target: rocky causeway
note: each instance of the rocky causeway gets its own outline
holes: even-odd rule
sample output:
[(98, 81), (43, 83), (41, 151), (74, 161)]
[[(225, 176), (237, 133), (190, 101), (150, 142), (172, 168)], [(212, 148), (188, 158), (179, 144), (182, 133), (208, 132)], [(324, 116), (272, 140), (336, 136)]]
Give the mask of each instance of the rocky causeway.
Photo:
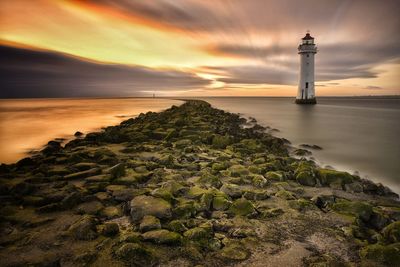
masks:
[(323, 168), (310, 158), (311, 149), (322, 149), (316, 146), (303, 145), (299, 148), (293, 148), (288, 140), (276, 137), (253, 118), (248, 120), (237, 115), (213, 108), (205, 101), (189, 100), (180, 106), (174, 106), (160, 113), (149, 112), (97, 132), (78, 135), (64, 146), (58, 141), (50, 141), (43, 150), (14, 164), (0, 165), (0, 266), (283, 266), (400, 266), (400, 204), (398, 196), (385, 186), (333, 168)]

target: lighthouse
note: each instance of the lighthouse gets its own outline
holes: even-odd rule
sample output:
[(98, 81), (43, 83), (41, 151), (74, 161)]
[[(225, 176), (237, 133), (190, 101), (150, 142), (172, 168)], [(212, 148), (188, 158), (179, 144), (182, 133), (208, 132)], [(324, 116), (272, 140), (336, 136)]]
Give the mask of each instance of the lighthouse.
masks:
[(302, 39), (301, 43), (298, 47), (298, 53), (300, 56), (300, 76), (299, 80), (298, 91), (296, 99), (296, 104), (316, 104), (315, 90), (314, 79), (314, 56), (317, 52), (317, 48), (314, 43), (314, 39), (308, 32)]

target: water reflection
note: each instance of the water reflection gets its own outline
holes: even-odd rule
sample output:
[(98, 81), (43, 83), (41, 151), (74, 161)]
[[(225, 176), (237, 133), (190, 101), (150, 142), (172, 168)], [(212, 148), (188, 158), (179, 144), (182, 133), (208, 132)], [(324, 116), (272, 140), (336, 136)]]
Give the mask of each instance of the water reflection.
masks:
[(28, 151), (40, 148), (50, 140), (56, 138), (71, 138), (76, 131), (87, 132), (95, 130), (105, 126), (114, 125), (130, 117), (138, 115), (142, 112), (153, 111), (159, 111), (167, 108), (174, 104), (179, 105), (182, 101), (165, 99), (127, 98), (118, 98), (114, 99), (26, 99), (0, 100), (0, 162), (7, 163), (13, 162), (25, 156)]

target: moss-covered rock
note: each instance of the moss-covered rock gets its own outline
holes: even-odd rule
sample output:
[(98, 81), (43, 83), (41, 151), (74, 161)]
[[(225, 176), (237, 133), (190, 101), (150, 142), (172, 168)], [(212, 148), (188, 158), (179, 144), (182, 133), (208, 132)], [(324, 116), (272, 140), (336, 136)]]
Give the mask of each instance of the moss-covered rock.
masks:
[(99, 214), (104, 207), (102, 203), (98, 201), (89, 201), (91, 202), (86, 202), (79, 205), (77, 208), (78, 213), (82, 214), (97, 215)]
[(225, 184), (220, 188), (220, 192), (221, 191), (227, 195), (233, 198), (237, 198), (241, 197), (243, 193), (242, 189), (238, 185), (234, 184)]
[(182, 241), (182, 237), (180, 234), (163, 229), (159, 229), (161, 230), (156, 230), (145, 232), (147, 233), (142, 234), (142, 236), (145, 241), (149, 241), (158, 244), (175, 245), (179, 245)]
[(296, 199), (295, 195), (291, 192), (286, 190), (280, 190), (274, 195), (277, 197), (287, 200), (292, 200)]
[(284, 179), (282, 173), (275, 171), (269, 171), (267, 172), (266, 172), (265, 176), (268, 180), (275, 181), (283, 181)]
[(225, 149), (231, 142), (231, 138), (228, 136), (224, 136), (216, 134), (212, 139), (212, 146), (217, 149)]
[(267, 186), (269, 182), (268, 181), (263, 175), (253, 175), (252, 178), (252, 182), (254, 186), (262, 188)]
[(70, 174), (64, 176), (64, 179), (68, 180), (72, 180), (84, 178), (97, 175), (101, 173), (101, 169), (99, 168), (93, 168), (88, 170), (77, 172)]
[(216, 255), (220, 258), (230, 261), (242, 261), (247, 259), (250, 255), (250, 253), (240, 242), (230, 241), (226, 246), (222, 248), (220, 252)]
[(344, 172), (328, 169), (318, 169), (318, 174), (322, 184), (327, 185), (331, 185), (340, 184), (342, 187), (346, 184), (352, 183), (355, 179), (352, 175), (346, 172)]
[(209, 229), (211, 228), (201, 227), (195, 227), (184, 232), (183, 236), (191, 240), (193, 240), (208, 239), (212, 237), (212, 230)]
[(396, 243), (388, 245), (375, 244), (369, 245), (364, 248), (360, 250), (360, 255), (363, 260), (367, 260), (381, 264), (385, 266), (398, 266), (400, 262), (400, 243)]
[(150, 215), (145, 215), (147, 216), (144, 216), (139, 226), (139, 228), (141, 232), (145, 232), (153, 230), (161, 229), (161, 224), (159, 219), (155, 217)]
[(92, 240), (96, 238), (97, 236), (96, 228), (97, 222), (94, 217), (88, 215), (84, 215), (77, 221), (69, 227), (68, 231), (74, 239), (79, 240)]
[(219, 195), (215, 195), (212, 202), (212, 208), (215, 210), (222, 210), (220, 211), (226, 210), (230, 207), (231, 203), (231, 201), (226, 197)]
[(136, 265), (141, 266), (153, 266), (156, 261), (156, 260), (150, 251), (141, 245), (136, 243), (125, 243), (120, 246), (115, 252), (115, 254), (116, 258), (120, 259), (128, 263), (129, 265), (134, 266)]
[(173, 220), (169, 222), (166, 228), (173, 232), (182, 233), (188, 230), (184, 223), (183, 224), (182, 220)]
[(172, 211), (175, 218), (186, 218), (186, 219), (190, 218), (196, 214), (197, 210), (196, 206), (194, 201), (190, 200), (180, 200), (182, 201), (178, 204), (176, 206)]
[(143, 195), (135, 197), (130, 203), (131, 216), (134, 221), (138, 221), (142, 219), (145, 215), (151, 215), (156, 217), (162, 219), (170, 218), (172, 215), (171, 204), (163, 199), (150, 196)]
[(247, 175), (249, 174), (249, 170), (243, 166), (241, 165), (234, 165), (228, 168), (229, 171), (231, 176), (234, 177), (238, 177), (242, 176)]
[(397, 222), (394, 222), (385, 227), (382, 231), (382, 233), (385, 239), (386, 240), (391, 243), (399, 243), (400, 241), (400, 221), (395, 221)]
[(253, 214), (255, 211), (254, 205), (248, 200), (244, 198), (240, 198), (240, 199), (235, 200), (230, 207), (229, 211), (235, 214), (236, 215), (246, 216), (247, 215)]
[(339, 213), (351, 215), (355, 216), (361, 219), (366, 222), (369, 220), (373, 212), (373, 207), (369, 204), (365, 202), (354, 201), (350, 201), (342, 199), (337, 199), (335, 203), (332, 205), (332, 209)]
[(166, 188), (155, 188), (151, 193), (152, 196), (156, 197), (161, 198), (169, 202), (169, 203), (173, 203), (173, 202), (175, 199), (171, 191)]
[(117, 223), (108, 222), (110, 223), (104, 223), (102, 230), (102, 234), (109, 237), (117, 235), (119, 232), (119, 227)]
[(316, 179), (313, 174), (307, 171), (300, 171), (296, 176), (296, 180), (299, 184), (307, 186), (315, 186), (316, 184)]

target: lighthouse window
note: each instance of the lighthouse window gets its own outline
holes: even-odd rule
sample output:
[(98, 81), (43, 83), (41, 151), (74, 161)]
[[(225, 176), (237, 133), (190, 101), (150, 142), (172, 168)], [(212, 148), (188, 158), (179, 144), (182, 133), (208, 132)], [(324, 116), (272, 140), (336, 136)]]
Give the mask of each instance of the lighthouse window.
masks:
[(308, 87), (308, 82), (306, 82), (305, 84), (306, 90)]
[(307, 54), (307, 57), (309, 57), (309, 54)]

